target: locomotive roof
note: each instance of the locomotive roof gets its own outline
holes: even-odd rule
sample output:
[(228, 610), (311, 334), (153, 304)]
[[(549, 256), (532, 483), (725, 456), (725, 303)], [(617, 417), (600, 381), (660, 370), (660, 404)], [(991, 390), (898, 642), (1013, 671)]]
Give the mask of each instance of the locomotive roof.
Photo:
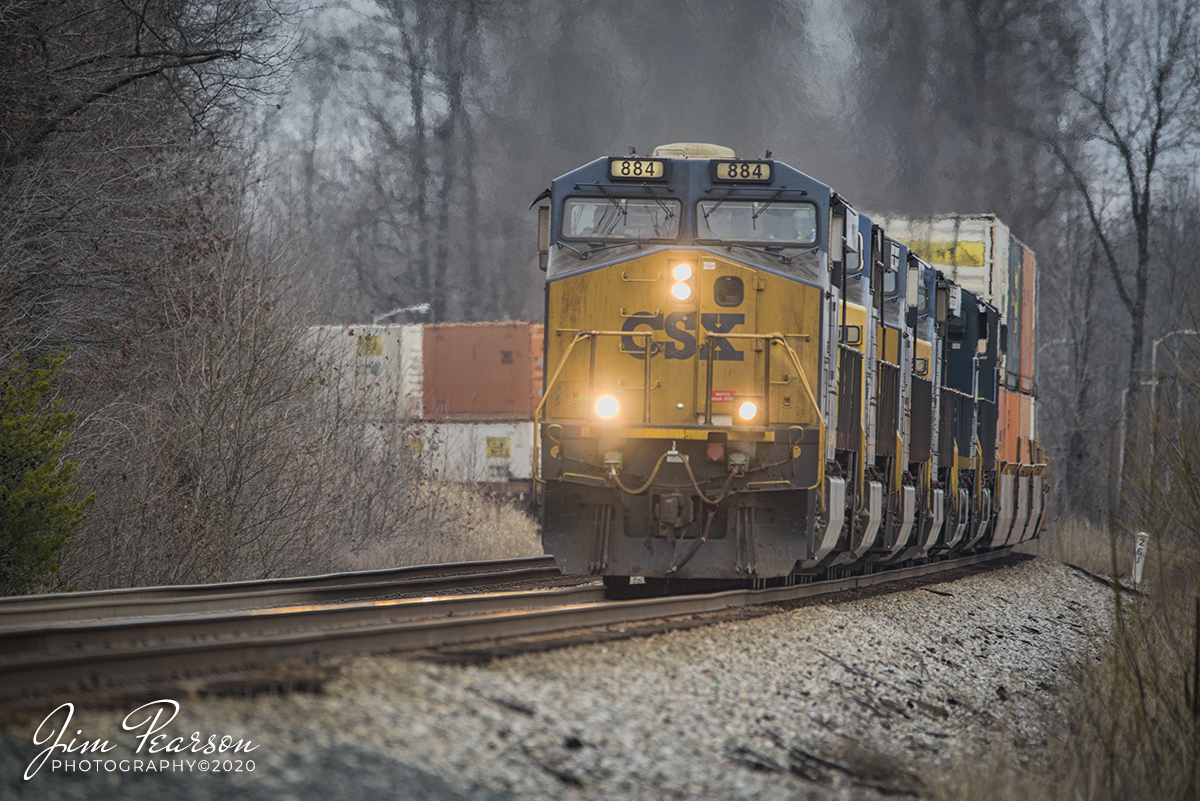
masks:
[[(687, 148), (702, 147), (685, 143), (659, 147), (656, 152), (671, 152), (670, 156), (614, 156), (602, 157), (562, 175), (553, 181), (552, 191), (555, 202), (574, 192), (603, 191), (702, 199), (713, 196), (720, 189), (734, 189), (738, 195), (771, 197), (776, 195), (778, 200), (809, 199), (823, 206), (828, 205), (832, 192), (830, 187), (783, 162), (772, 159), (743, 159), (727, 156), (692, 155), (683, 151)], [(665, 165), (663, 178), (640, 180), (619, 180), (611, 177), (609, 164), (614, 161), (660, 161)], [(744, 181), (715, 179), (714, 172), (716, 163), (731, 162), (771, 165), (769, 180)], [(732, 153), (727, 147), (720, 149)]]

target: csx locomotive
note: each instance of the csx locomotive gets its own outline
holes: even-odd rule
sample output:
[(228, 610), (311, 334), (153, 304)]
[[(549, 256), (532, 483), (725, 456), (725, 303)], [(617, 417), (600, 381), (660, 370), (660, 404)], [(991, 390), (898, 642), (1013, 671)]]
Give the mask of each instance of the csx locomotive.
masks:
[(539, 211), (541, 264), (546, 271), (545, 390), (536, 415), (535, 488), (541, 498), (543, 543), (565, 574), (598, 575), (617, 586), (632, 576), (661, 579), (788, 580), (833, 569), (850, 571), (1014, 544), (1037, 535), (1042, 522), (1045, 463), (1037, 440), (1032, 364), (1036, 294), (1032, 255), (993, 217), (955, 217), (882, 223), (857, 210), (829, 187), (774, 158), (741, 159), (726, 147), (685, 143), (659, 147), (651, 154), (600, 158), (554, 180)]

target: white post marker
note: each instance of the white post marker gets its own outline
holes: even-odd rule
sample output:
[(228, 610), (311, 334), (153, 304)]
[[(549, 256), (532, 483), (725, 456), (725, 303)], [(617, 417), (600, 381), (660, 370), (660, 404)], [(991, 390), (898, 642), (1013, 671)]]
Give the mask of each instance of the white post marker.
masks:
[(1135, 556), (1135, 560), (1133, 568), (1133, 583), (1136, 588), (1140, 587), (1142, 581), (1143, 571), (1148, 544), (1149, 534), (1145, 532), (1138, 532), (1137, 537)]

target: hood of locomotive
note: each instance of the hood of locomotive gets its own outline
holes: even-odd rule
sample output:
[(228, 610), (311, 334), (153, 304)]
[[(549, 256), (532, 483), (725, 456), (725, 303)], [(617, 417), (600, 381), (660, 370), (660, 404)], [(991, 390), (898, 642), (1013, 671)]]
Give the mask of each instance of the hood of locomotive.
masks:
[[(551, 225), (553, 232), (547, 287), (546, 367), (548, 378), (562, 362), (563, 373), (547, 390), (543, 419), (597, 423), (610, 427), (671, 426), (726, 427), (740, 431), (819, 424), (818, 414), (786, 350), (752, 337), (781, 334), (801, 361), (813, 395), (820, 393), (823, 303), (828, 284), (827, 242), (831, 188), (780, 162), (771, 161), (771, 181), (749, 184), (718, 182), (713, 159), (662, 158), (664, 169), (659, 181), (623, 182), (611, 179), (610, 158), (601, 158), (553, 181), (551, 192)], [(816, 241), (809, 246), (767, 252), (763, 242), (746, 246), (709, 240), (699, 204), (715, 200), (725, 202), (752, 199), (811, 203), (816, 208)], [(581, 197), (652, 199), (678, 208), (679, 224), (672, 241), (586, 243), (562, 238), (564, 202)], [(605, 420), (596, 414), (595, 401), (606, 396), (617, 400), (617, 414)], [(561, 361), (579, 331), (603, 332), (576, 346), (586, 351)], [(754, 403), (759, 413), (749, 418), (737, 414), (746, 402)], [(688, 277), (676, 275), (683, 265)]]
[[(781, 427), (819, 425), (819, 410), (812, 405), (821, 384), (819, 355), (822, 343), (822, 289), (818, 284), (741, 261), (713, 249), (665, 248), (550, 281), (547, 292), (547, 364), (552, 370), (562, 362), (562, 373), (547, 390), (544, 420), (587, 422), (591, 427), (625, 429), (691, 427), (727, 431), (736, 438), (752, 439)], [(577, 345), (567, 361), (562, 361), (572, 341), (581, 330), (598, 333)], [(595, 406), (602, 397), (615, 400), (615, 413), (602, 417)], [(795, 354), (796, 360), (781, 345), (770, 346), (764, 337), (780, 334)], [(797, 359), (804, 370), (808, 389), (795, 367)]]

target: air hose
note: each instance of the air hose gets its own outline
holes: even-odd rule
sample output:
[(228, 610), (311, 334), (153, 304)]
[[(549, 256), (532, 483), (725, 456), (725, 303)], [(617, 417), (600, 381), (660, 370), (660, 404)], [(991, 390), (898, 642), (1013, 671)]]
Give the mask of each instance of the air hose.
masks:
[[(629, 495), (641, 495), (651, 487), (664, 461), (673, 453), (678, 452), (673, 450), (664, 453), (655, 464), (650, 476), (642, 486), (634, 490), (629, 489), (621, 482), (618, 471), (615, 467), (610, 470), (610, 476), (618, 488), (623, 492)], [(730, 472), (720, 493), (715, 500), (708, 498), (700, 487), (687, 460), (683, 458), (682, 462), (694, 489), (704, 503), (716, 507), (726, 496), (733, 479), (737, 473), (733, 471)]]
[(702, 545), (707, 542), (711, 525), (718, 509), (714, 506), (708, 513), (706, 524), (701, 538), (695, 541), (688, 552), (681, 561), (676, 564), (673, 559), (673, 565), (666, 571), (667, 575), (673, 574), (684, 567), (696, 554)]

